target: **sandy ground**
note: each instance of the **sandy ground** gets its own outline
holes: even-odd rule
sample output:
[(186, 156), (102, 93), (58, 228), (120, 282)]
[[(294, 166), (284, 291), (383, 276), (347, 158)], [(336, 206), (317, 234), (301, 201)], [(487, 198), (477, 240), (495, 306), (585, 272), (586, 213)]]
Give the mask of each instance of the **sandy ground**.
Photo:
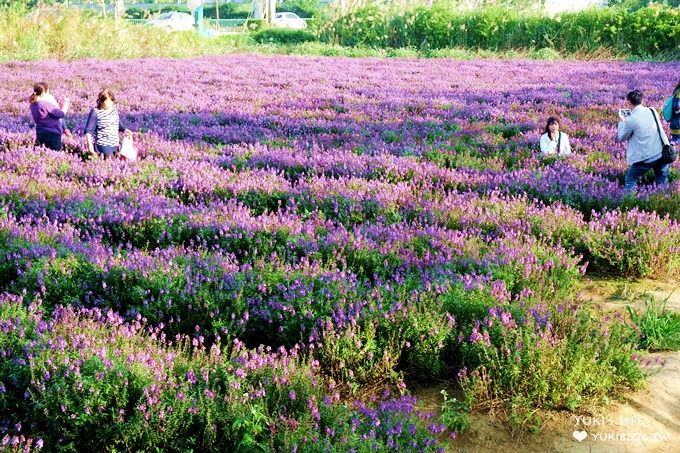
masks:
[[(544, 412), (540, 414), (544, 422), (540, 432), (534, 434), (528, 433), (518, 437), (510, 433), (504, 425), (490, 415), (471, 415), (470, 430), (458, 439), (451, 442), (447, 450), (451, 452), (492, 452), (513, 453), (518, 452), (621, 453), (680, 453), (680, 352), (652, 354), (666, 363), (652, 372), (643, 390), (626, 394), (621, 401), (615, 402), (602, 409), (598, 415), (588, 416), (575, 415), (567, 412)], [(606, 311), (624, 310), (627, 304), (644, 311), (647, 294), (666, 301), (666, 308), (680, 313), (680, 284), (662, 283), (650, 281), (630, 282), (616, 282), (601, 280), (585, 281), (583, 294), (584, 300), (593, 302)], [(453, 389), (435, 385), (430, 387), (415, 389), (414, 393), (425, 405), (426, 409), (439, 411), (442, 403), (441, 389), (445, 388), (449, 394), (456, 393)]]

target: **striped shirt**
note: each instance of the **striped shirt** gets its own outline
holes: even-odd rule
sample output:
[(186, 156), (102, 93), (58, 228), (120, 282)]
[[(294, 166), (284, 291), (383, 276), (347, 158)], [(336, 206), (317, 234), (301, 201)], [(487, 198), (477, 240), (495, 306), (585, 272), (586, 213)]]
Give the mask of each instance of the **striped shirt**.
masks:
[(102, 110), (93, 108), (90, 112), (85, 130), (86, 134), (91, 134), (94, 138), (95, 145), (105, 147), (119, 147), (119, 132), (124, 131), (124, 127), (121, 125), (118, 111), (116, 107), (106, 110)]

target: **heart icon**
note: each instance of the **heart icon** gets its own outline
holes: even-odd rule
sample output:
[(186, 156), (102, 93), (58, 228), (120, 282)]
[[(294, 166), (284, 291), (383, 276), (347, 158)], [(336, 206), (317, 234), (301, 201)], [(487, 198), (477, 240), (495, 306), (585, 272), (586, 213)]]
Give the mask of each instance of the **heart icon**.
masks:
[(581, 442), (585, 439), (586, 439), (588, 435), (586, 431), (575, 431), (573, 432), (573, 436), (577, 441)]

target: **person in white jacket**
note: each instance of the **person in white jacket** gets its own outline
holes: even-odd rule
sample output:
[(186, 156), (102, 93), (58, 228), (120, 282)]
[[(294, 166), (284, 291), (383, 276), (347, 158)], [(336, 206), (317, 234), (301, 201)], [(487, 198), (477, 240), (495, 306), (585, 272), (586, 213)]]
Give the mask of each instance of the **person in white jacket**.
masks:
[(559, 131), (560, 126), (559, 121), (556, 117), (552, 116), (548, 118), (543, 134), (540, 139), (540, 150), (543, 155), (551, 155), (566, 156), (572, 153), (568, 134)]

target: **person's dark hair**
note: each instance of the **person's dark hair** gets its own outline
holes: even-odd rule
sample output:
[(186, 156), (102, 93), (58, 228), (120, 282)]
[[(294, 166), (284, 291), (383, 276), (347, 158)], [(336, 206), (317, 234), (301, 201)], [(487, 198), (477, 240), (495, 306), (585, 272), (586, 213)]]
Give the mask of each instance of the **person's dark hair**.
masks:
[(675, 88), (674, 91), (675, 92), (679, 90), (680, 90), (680, 78), (678, 82), (678, 83)]
[(33, 85), (33, 92), (29, 98), (29, 102), (32, 104), (36, 102), (37, 102), (38, 97), (42, 95), (48, 91), (48, 85), (44, 82), (39, 82)]
[(560, 123), (557, 117), (552, 116), (548, 118), (547, 121), (546, 125), (544, 129), (544, 133), (550, 133), (549, 128), (550, 126), (554, 124), (558, 124), (559, 125)]
[(637, 106), (641, 104), (644, 97), (643, 93), (641, 91), (637, 90), (633, 90), (627, 94), (627, 99), (632, 105)]
[(104, 103), (107, 99), (109, 99), (113, 102), (115, 102), (115, 96), (113, 92), (108, 89), (104, 89), (98, 94), (97, 103), (97, 109), (101, 109), (103, 107)]

